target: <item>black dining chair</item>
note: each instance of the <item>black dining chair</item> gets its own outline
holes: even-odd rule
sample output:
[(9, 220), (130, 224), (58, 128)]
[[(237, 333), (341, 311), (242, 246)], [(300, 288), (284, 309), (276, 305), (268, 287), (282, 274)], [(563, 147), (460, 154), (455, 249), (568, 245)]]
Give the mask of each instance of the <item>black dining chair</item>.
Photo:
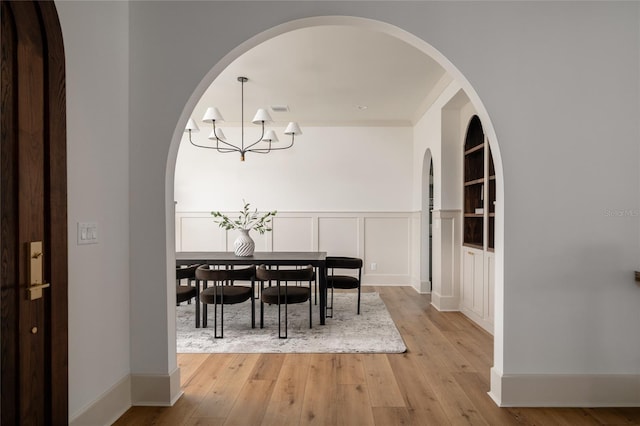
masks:
[[(279, 338), (288, 338), (288, 329), (287, 306), (290, 304), (303, 303), (309, 300), (309, 328), (312, 328), (312, 301), (311, 294), (314, 277), (314, 268), (310, 265), (300, 269), (269, 269), (264, 265), (260, 265), (256, 271), (256, 279), (261, 282), (260, 293), (261, 297), (260, 318), (260, 327), (264, 328), (264, 304), (278, 305), (278, 334)], [(299, 285), (289, 285), (290, 282), (308, 282), (309, 286)], [(282, 332), (282, 305), (284, 305), (284, 336)], [(275, 281), (276, 285), (265, 288), (263, 283), (268, 282)]]
[[(357, 302), (357, 314), (360, 315), (361, 283), (361, 274), (363, 263), (362, 259), (353, 257), (335, 256), (327, 256), (326, 261), (327, 276), (326, 281), (326, 288), (331, 290), (331, 299), (327, 298), (327, 313), (326, 317), (333, 318), (333, 301), (334, 289), (357, 289), (358, 293)], [(355, 274), (354, 270), (357, 270), (357, 277)], [(348, 273), (353, 271), (353, 275)]]
[[(209, 265), (204, 265), (196, 268), (196, 278), (202, 281), (204, 288), (200, 293), (199, 297), (203, 305), (203, 313), (202, 324), (203, 328), (207, 328), (207, 306), (210, 304), (214, 305), (214, 338), (223, 338), (224, 316), (224, 305), (236, 304), (251, 300), (251, 327), (255, 329), (255, 300), (254, 296), (255, 286), (255, 277), (256, 269), (254, 265), (243, 269), (209, 269)], [(235, 285), (235, 281), (250, 281), (252, 286)], [(220, 304), (220, 330), (218, 334), (217, 320), (218, 316), (217, 311)], [(208, 285), (209, 281), (214, 284), (210, 287)]]
[[(176, 306), (178, 306), (184, 302), (191, 303), (191, 299), (195, 299), (195, 328), (199, 327), (200, 304), (198, 301), (198, 289), (197, 285), (193, 285), (196, 279), (195, 274), (198, 264), (185, 267), (176, 266)], [(186, 285), (182, 285), (182, 281), (186, 280)]]

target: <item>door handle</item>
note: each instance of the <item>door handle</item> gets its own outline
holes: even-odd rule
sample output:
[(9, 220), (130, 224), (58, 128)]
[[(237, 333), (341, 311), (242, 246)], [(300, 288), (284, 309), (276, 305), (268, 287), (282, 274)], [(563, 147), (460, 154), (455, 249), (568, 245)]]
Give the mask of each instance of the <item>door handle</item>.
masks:
[(35, 300), (42, 297), (42, 289), (50, 287), (50, 284), (43, 282), (43, 259), (44, 257), (42, 245), (42, 241), (29, 242), (29, 284), (27, 294), (29, 300)]

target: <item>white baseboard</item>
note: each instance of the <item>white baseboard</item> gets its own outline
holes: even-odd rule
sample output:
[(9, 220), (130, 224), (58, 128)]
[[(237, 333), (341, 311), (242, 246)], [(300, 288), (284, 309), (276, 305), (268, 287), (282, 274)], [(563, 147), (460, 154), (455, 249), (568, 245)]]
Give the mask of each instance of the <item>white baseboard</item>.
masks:
[(417, 287), (419, 293), (422, 294), (430, 294), (432, 293), (431, 286), (431, 282), (427, 280), (428, 281), (419, 281), (419, 287)]
[(70, 426), (103, 425), (111, 425), (131, 407), (131, 376), (127, 375), (102, 394), (93, 402), (76, 413), (70, 416)]
[(435, 307), (439, 311), (459, 311), (459, 298), (454, 296), (443, 296), (435, 292), (431, 292), (432, 298), (431, 305)]
[(93, 402), (75, 414), (70, 416), (70, 426), (88, 426), (111, 425), (132, 406), (172, 406), (182, 396), (183, 392), (180, 387), (180, 371), (178, 367), (169, 375), (127, 375), (106, 391)]
[(576, 375), (514, 374), (501, 375), (492, 369), (490, 395), (499, 406), (504, 407), (640, 407), (640, 375), (626, 374), (615, 375), (603, 374)]
[(395, 286), (403, 286), (412, 285), (410, 277), (407, 275), (395, 275), (373, 274), (362, 274), (362, 285), (372, 285)]
[(469, 309), (463, 307), (459, 309), (462, 313), (489, 333), (493, 335), (494, 328), (493, 323), (486, 319)]
[(183, 392), (180, 387), (180, 369), (176, 368), (171, 374), (165, 375), (131, 375), (131, 400), (133, 406), (171, 406), (182, 396)]

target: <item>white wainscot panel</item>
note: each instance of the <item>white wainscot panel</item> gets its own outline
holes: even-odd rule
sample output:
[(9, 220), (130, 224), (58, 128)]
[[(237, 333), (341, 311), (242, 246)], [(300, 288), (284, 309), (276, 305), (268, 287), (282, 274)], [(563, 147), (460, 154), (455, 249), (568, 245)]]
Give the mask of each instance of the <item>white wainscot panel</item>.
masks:
[(273, 220), (273, 233), (272, 237), (273, 251), (314, 251), (313, 236), (313, 218), (309, 217), (275, 217)]
[(226, 231), (218, 226), (211, 217), (180, 217), (181, 251), (226, 251)]
[[(365, 244), (365, 270), (367, 274), (380, 275), (389, 275), (404, 276), (408, 281), (409, 273), (409, 227), (410, 229), (409, 217), (381, 217), (375, 218), (369, 217), (365, 218), (364, 236)], [(371, 269), (374, 262), (376, 270)]]
[(341, 256), (360, 257), (359, 242), (359, 231), (358, 233), (359, 222), (357, 217), (320, 217), (318, 220), (318, 229), (319, 251), (325, 251), (330, 256)]

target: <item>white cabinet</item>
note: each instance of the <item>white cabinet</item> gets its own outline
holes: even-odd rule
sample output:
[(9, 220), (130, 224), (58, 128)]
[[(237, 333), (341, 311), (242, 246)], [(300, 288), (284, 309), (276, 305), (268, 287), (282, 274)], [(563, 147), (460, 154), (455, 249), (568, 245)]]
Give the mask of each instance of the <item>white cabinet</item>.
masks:
[(489, 332), (493, 334), (494, 310), (495, 255), (493, 251), (495, 246), (495, 226), (496, 174), (489, 142), (484, 133), (481, 121), (477, 115), (473, 115), (468, 122), (464, 145), (463, 166), (463, 221), (462, 272), (460, 308), (462, 312)]
[(483, 251), (467, 247), (463, 247), (463, 261), (462, 284), (461, 298), (464, 309), (469, 310), (481, 316), (483, 312), (483, 308), (484, 298), (482, 289), (483, 289), (484, 272)]
[(486, 330), (493, 334), (493, 317), (494, 305), (493, 301), (494, 289), (494, 253), (465, 246), (463, 245), (462, 262), (461, 311), (467, 316)]

